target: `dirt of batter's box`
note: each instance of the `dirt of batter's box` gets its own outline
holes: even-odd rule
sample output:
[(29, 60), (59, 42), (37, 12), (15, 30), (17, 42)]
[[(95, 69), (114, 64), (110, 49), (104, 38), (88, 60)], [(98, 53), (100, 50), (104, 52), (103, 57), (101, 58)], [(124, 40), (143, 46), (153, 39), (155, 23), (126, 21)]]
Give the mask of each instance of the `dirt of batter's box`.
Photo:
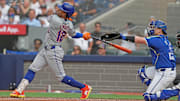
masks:
[(114, 99), (88, 99), (84, 100), (76, 99), (70, 99), (56, 98), (0, 98), (0, 101), (144, 101), (142, 100), (128, 100)]

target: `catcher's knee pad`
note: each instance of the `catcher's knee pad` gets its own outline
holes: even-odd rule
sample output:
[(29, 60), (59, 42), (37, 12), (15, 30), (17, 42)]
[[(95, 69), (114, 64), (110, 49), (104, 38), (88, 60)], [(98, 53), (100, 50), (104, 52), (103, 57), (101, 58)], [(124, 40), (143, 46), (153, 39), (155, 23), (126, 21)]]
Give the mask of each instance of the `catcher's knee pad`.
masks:
[(140, 78), (142, 82), (143, 83), (147, 85), (148, 87), (151, 82), (151, 79), (148, 78), (145, 72), (145, 71), (147, 67), (147, 65), (144, 65), (144, 66), (139, 69), (138, 68), (138, 73), (137, 74)]

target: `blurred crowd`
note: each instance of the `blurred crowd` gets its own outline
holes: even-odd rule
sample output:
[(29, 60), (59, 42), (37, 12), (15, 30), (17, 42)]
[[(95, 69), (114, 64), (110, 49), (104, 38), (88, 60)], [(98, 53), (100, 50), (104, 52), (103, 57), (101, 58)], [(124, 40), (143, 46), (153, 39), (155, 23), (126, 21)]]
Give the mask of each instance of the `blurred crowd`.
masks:
[[(106, 44), (101, 41), (93, 39), (92, 38), (88, 40), (84, 40), (83, 38), (73, 38), (69, 36), (68, 36), (64, 39), (68, 39), (72, 41), (68, 41), (73, 44), (72, 50), (71, 48), (67, 50), (66, 54), (71, 55), (99, 55), (103, 56), (110, 55), (126, 55), (127, 53), (120, 50), (117, 51), (111, 50), (108, 49)], [(94, 29), (93, 27), (92, 32), (90, 32), (93, 36), (98, 37), (102, 36), (105, 33), (103, 32), (102, 31), (102, 23), (100, 22), (95, 22), (94, 25)], [(133, 51), (139, 50), (138, 49), (139, 47), (140, 46), (136, 44), (128, 41), (121, 41), (121, 42), (117, 44), (119, 44), (124, 47), (132, 50)], [(131, 22), (127, 22), (127, 24), (125, 26), (125, 31), (121, 34), (128, 35), (135, 35), (135, 33), (128, 29), (133, 29), (131, 28), (136, 27), (134, 26), (136, 25)], [(39, 39), (35, 39), (34, 42), (34, 47), (33, 51), (39, 51), (41, 47), (42, 43), (43, 42)], [(80, 23), (78, 28), (77, 28), (76, 32), (84, 33), (88, 32), (86, 28), (86, 24), (84, 23)]]
[[(29, 26), (40, 27), (47, 27), (49, 26), (48, 17), (55, 13), (57, 8), (57, 4), (62, 4), (63, 2), (67, 2), (75, 6), (75, 12), (72, 16), (71, 18), (73, 23), (79, 25), (79, 29), (75, 31), (83, 33), (87, 32), (85, 23), (83, 23), (83, 21), (93, 17), (100, 13), (104, 11), (112, 8), (119, 4), (124, 2), (126, 0), (0, 0), (0, 24), (25, 24)], [(66, 37), (72, 41), (73, 41), (73, 48), (68, 50), (66, 54), (75, 55), (88, 55), (86, 54), (100, 55), (105, 56), (107, 53), (105, 44), (100, 41), (91, 39), (89, 40), (85, 40), (82, 38), (77, 39), (73, 39), (69, 36)], [(94, 24), (94, 32), (90, 32), (95, 36), (99, 37), (102, 34), (101, 29), (102, 25), (99, 21)], [(31, 51), (39, 51), (43, 43), (44, 42), (40, 39), (34, 39), (34, 49), (30, 50)]]
[[(75, 6), (75, 12), (71, 18), (74, 24), (78, 24), (78, 28), (76, 31), (81, 33), (85, 33), (87, 32), (86, 25), (84, 21), (93, 17), (99, 14), (104, 11), (112, 8), (121, 3), (128, 0), (0, 0), (0, 24), (26, 24), (30, 26), (39, 27), (47, 27), (49, 26), (48, 17), (56, 12), (57, 6), (59, 4), (63, 4), (61, 3), (66, 2), (70, 3)], [(90, 40), (84, 40), (83, 38), (75, 39), (74, 39), (69, 36), (65, 37), (72, 41), (73, 45), (72, 49), (67, 50), (66, 54), (73, 55), (99, 55), (103, 56), (108, 55), (124, 55), (128, 54), (124, 52), (119, 50), (117, 52), (109, 50), (108, 49), (106, 45), (102, 42), (98, 40), (88, 39)], [(124, 47), (132, 50), (137, 52), (137, 49), (141, 55), (147, 55), (147, 51), (146, 53), (140, 52), (139, 45), (131, 42), (126, 41), (122, 41), (117, 44), (119, 44)], [(94, 36), (99, 37), (103, 34), (102, 29), (103, 26), (101, 22), (98, 22), (94, 23), (94, 28), (90, 33)], [(131, 22), (127, 22), (125, 26), (125, 31), (121, 34), (128, 35), (137, 35), (131, 29), (135, 28), (136, 26), (135, 24)], [(34, 39), (34, 49), (30, 50), (31, 51), (39, 51), (42, 46), (43, 42), (41, 39)], [(152, 15), (149, 20), (149, 22), (154, 21), (156, 18)], [(144, 32), (144, 36), (147, 36), (147, 29), (145, 29)]]
[(120, 3), (120, 2), (124, 2), (124, 0), (0, 0), (0, 24), (26, 24), (30, 26), (41, 27), (48, 27), (49, 25), (47, 18), (51, 15), (55, 13), (58, 4), (62, 4), (64, 2), (68, 2), (75, 6), (75, 12), (72, 17), (72, 20), (74, 24), (81, 22), (87, 19), (92, 17), (98, 13), (99, 12), (103, 11), (104, 9), (111, 8)]

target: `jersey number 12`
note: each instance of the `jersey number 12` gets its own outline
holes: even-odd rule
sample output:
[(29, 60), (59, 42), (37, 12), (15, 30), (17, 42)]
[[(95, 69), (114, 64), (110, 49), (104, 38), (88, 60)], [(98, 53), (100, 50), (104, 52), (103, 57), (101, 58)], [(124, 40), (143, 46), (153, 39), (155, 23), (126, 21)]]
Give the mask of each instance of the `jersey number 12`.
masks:
[(57, 40), (55, 41), (60, 42), (61, 42), (66, 34), (66, 32), (65, 31), (61, 31), (61, 29), (58, 33)]

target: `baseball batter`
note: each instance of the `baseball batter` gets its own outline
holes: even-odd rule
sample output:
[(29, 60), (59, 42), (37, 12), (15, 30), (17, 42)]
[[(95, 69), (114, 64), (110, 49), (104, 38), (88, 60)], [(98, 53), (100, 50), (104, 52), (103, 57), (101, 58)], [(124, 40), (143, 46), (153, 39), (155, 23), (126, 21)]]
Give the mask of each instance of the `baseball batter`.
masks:
[(29, 68), (28, 71), (25, 76), (20, 83), (16, 90), (15, 90), (9, 95), (12, 97), (17, 97), (21, 98), (25, 97), (24, 93), (24, 89), (30, 84), (34, 77), (36, 72), (42, 69), (46, 66), (50, 67), (55, 74), (57, 79), (63, 83), (64, 83), (73, 87), (79, 88), (82, 92), (81, 100), (82, 99), (87, 99), (92, 89), (89, 85), (83, 84), (75, 80), (71, 77), (65, 74), (64, 67), (63, 69), (62, 61), (64, 54), (64, 52), (62, 48), (61, 47), (61, 42), (62, 42), (64, 37), (68, 34), (74, 38), (78, 38), (82, 37), (85, 39), (87, 39), (85, 38), (91, 34), (89, 33), (84, 33), (86, 34), (79, 33), (75, 33), (72, 22), (68, 20), (69, 16), (70, 18), (74, 12), (74, 7), (68, 3), (63, 3), (62, 5), (58, 5), (58, 9), (59, 8), (56, 12), (56, 14), (49, 17), (49, 20), (50, 26), (45, 39), (45, 46), (38, 54)]
[(139, 77), (141, 78), (142, 82), (146, 84), (148, 87), (145, 93), (143, 94), (145, 101), (155, 101), (164, 100), (169, 98), (173, 96), (175, 96), (179, 94), (179, 89), (180, 89), (179, 85), (177, 85), (171, 88), (166, 89), (169, 85), (169, 84), (173, 82), (176, 77), (176, 58), (175, 58), (173, 46), (172, 46), (167, 37), (167, 33), (166, 31), (167, 27), (165, 23), (163, 21), (159, 20), (155, 21), (152, 21), (150, 25), (151, 25), (149, 31), (148, 30), (149, 37), (143, 38), (145, 37), (133, 36), (123, 36), (123, 35), (119, 33), (115, 33), (107, 34), (101, 37), (103, 39), (108, 40), (121, 39), (132, 42), (144, 44), (148, 46), (150, 50), (152, 57), (152, 62), (153, 66), (147, 68), (147, 66), (144, 66), (138, 70)]

